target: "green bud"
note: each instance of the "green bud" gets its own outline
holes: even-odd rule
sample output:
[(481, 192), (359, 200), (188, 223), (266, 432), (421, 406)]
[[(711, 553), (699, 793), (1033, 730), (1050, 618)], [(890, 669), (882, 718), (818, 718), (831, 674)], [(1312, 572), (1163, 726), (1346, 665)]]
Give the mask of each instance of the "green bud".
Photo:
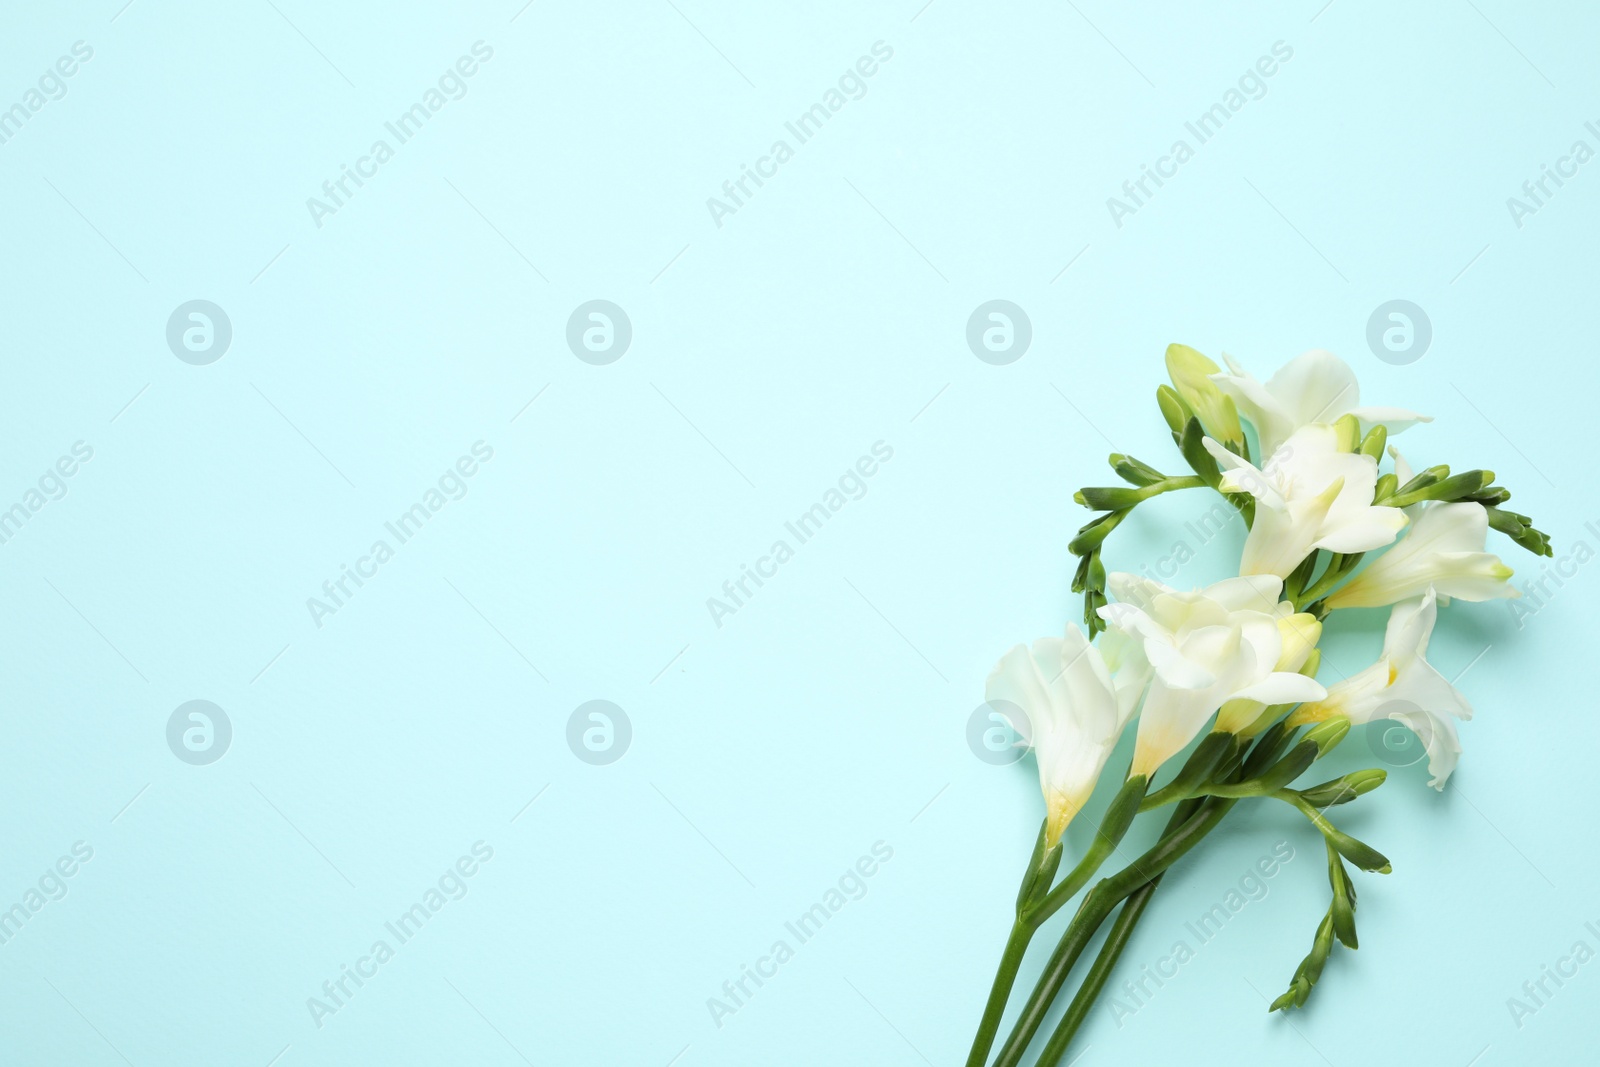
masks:
[(1144, 775), (1133, 775), (1126, 779), (1108, 807), (1097, 833), (1097, 838), (1105, 842), (1108, 852), (1124, 836), (1139, 812), (1140, 805), (1145, 797), (1149, 779)]
[(1077, 536), (1070, 542), (1068, 548), (1072, 554), (1082, 556), (1098, 548), (1103, 542), (1105, 538), (1130, 512), (1124, 511), (1112, 511), (1093, 520), (1079, 529)]
[(1056, 873), (1065, 851), (1063, 844), (1058, 842), (1054, 848), (1046, 848), (1046, 831), (1048, 824), (1047, 820), (1041, 828), (1026, 874), (1019, 889), (1016, 905), (1019, 916), (1027, 906), (1048, 893), (1054, 881)]
[(1210, 435), (1217, 440), (1237, 446), (1243, 443), (1244, 437), (1234, 402), (1220, 390), (1210, 376), (1221, 371), (1218, 365), (1194, 349), (1180, 344), (1170, 344), (1166, 351), (1166, 364), (1173, 386)]
[(1085, 608), (1084, 623), (1091, 641), (1097, 633), (1106, 629), (1106, 623), (1098, 616), (1098, 609), (1105, 606), (1108, 602), (1104, 594), (1094, 590), (1088, 590), (1084, 595)]
[(1090, 552), (1080, 558), (1071, 586), (1071, 592), (1076, 593), (1081, 593), (1085, 591), (1087, 581), (1091, 563), (1098, 556), (1098, 552)]
[(1179, 435), (1193, 414), (1174, 389), (1166, 385), (1160, 385), (1157, 392), (1158, 404), (1165, 420), (1174, 435)]
[(1494, 472), (1480, 469), (1451, 476), (1437, 483), (1430, 491), (1430, 498), (1443, 501), (1455, 501), (1472, 497), (1491, 486), (1495, 478)]
[(1309, 737), (1294, 746), (1288, 754), (1257, 778), (1245, 784), (1253, 785), (1260, 795), (1268, 795), (1286, 787), (1308, 769), (1318, 757), (1319, 750)]
[(1247, 740), (1254, 738), (1277, 722), (1292, 705), (1284, 704), (1266, 706), (1255, 719), (1246, 727), (1238, 732), (1238, 736)]
[(1246, 779), (1255, 777), (1266, 767), (1271, 756), (1285, 737), (1294, 730), (1284, 720), (1279, 720), (1264, 730), (1244, 762), (1241, 773)]
[(1493, 507), (1487, 507), (1487, 513), (1490, 526), (1510, 537), (1515, 543), (1537, 556), (1553, 556), (1553, 547), (1547, 534), (1534, 528), (1529, 517), (1506, 511)]
[(1239, 742), (1234, 734), (1223, 732), (1210, 732), (1200, 743), (1166, 788), (1171, 789), (1176, 796), (1188, 795), (1204, 783), (1214, 770), (1234, 753)]
[(1090, 562), (1087, 577), (1087, 588), (1098, 593), (1104, 593), (1106, 588), (1107, 574), (1100, 553), (1096, 552), (1089, 557)]
[(1108, 461), (1118, 476), (1136, 486), (1145, 486), (1165, 480), (1165, 475), (1133, 457), (1123, 454), (1115, 453), (1110, 456)]
[(1306, 588), (1312, 577), (1321, 554), (1312, 550), (1290, 574), (1284, 581), (1283, 594), (1285, 599), (1294, 600)]
[(1491, 486), (1467, 499), (1482, 504), (1487, 507), (1495, 506), (1508, 502), (1512, 495), (1510, 491), (1502, 487)]
[(1216, 461), (1205, 448), (1203, 443), (1204, 433), (1199, 419), (1191, 418), (1184, 428), (1178, 443), (1184, 457), (1194, 471), (1206, 485), (1215, 488), (1220, 481), (1220, 472)]
[(1355, 925), (1354, 900), (1344, 891), (1349, 880), (1336, 854), (1330, 857), (1330, 880), (1334, 887), (1334, 893), (1330, 910), (1333, 932), (1338, 941), (1351, 949), (1359, 948)]
[(1363, 842), (1331, 827), (1327, 827), (1323, 831), (1326, 838), (1343, 857), (1364, 871), (1386, 874), (1391, 873), (1392, 867), (1386, 857)]
[(1287, 991), (1273, 1002), (1269, 1010), (1274, 1011), (1303, 1006), (1309, 998), (1312, 988), (1320, 977), (1324, 965), (1332, 949), (1334, 934), (1331, 909), (1319, 925), (1311, 951), (1299, 965)]
[(1452, 502), (1470, 498), (1490, 485), (1494, 479), (1493, 471), (1473, 470), (1444, 478), (1415, 490), (1403, 489), (1390, 503), (1394, 506), (1406, 506), (1424, 500)]
[(1075, 501), (1094, 510), (1114, 511), (1134, 507), (1146, 498), (1139, 490), (1120, 486), (1116, 487), (1086, 487), (1078, 491), (1074, 496)]
[(1394, 495), (1398, 486), (1398, 477), (1392, 473), (1385, 473), (1378, 478), (1375, 488), (1374, 499), (1378, 502), (1384, 502), (1388, 498)]
[(1300, 980), (1296, 979), (1295, 983), (1291, 985), (1290, 989), (1273, 1001), (1269, 1008), (1269, 1013), (1287, 1009), (1296, 1006), (1296, 997)]
[(1323, 757), (1341, 742), (1349, 732), (1351, 724), (1348, 719), (1338, 716), (1321, 723), (1307, 733), (1302, 742), (1313, 742), (1318, 749), (1317, 758)]
[(1381, 786), (1387, 778), (1386, 770), (1373, 768), (1354, 772), (1341, 777), (1301, 791), (1301, 796), (1309, 803), (1321, 810), (1337, 805), (1347, 803)]
[(1409, 496), (1429, 487), (1449, 476), (1450, 469), (1447, 465), (1435, 465), (1417, 474), (1397, 491), (1396, 496)]
[[(1330, 914), (1321, 923), (1314, 941), (1312, 956), (1307, 958), (1311, 965), (1307, 969), (1306, 976), (1313, 985), (1318, 980), (1324, 965), (1331, 952), (1333, 941), (1333, 929), (1332, 918)], [(1303, 996), (1299, 1004), (1305, 1003)]]
[(1357, 452), (1362, 442), (1359, 418), (1352, 414), (1347, 414), (1340, 417), (1334, 424), (1337, 438), (1337, 446), (1339, 451), (1349, 453)]
[(1369, 431), (1360, 446), (1360, 453), (1368, 456), (1376, 461), (1381, 462), (1387, 440), (1387, 429), (1381, 424), (1377, 424)]
[(1320, 666), (1320, 661), (1323, 651), (1319, 648), (1315, 648), (1310, 653), (1298, 673), (1304, 676), (1314, 678)]

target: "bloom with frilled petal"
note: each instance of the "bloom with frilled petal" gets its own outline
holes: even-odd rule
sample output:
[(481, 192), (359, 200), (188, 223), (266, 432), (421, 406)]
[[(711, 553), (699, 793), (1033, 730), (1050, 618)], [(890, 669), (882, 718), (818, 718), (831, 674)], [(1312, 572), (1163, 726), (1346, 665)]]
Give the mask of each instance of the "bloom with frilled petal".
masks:
[(1118, 601), (1098, 609), (1108, 625), (1107, 640), (1127, 642), (1149, 666), (1153, 674), (1143, 703), (1131, 773), (1149, 776), (1199, 734), (1209, 718), (1230, 700), (1257, 701), (1263, 706), (1321, 699), (1327, 692), (1311, 678), (1277, 668), (1285, 653), (1279, 620), (1292, 615), (1292, 606), (1278, 599), (1283, 584), (1276, 576), (1260, 575), (1228, 579), (1201, 590), (1181, 592), (1154, 581), (1119, 572), (1109, 575), (1108, 588)]
[(1363, 432), (1373, 425), (1383, 424), (1392, 435), (1418, 422), (1430, 422), (1431, 418), (1401, 408), (1359, 407), (1359, 385), (1352, 369), (1334, 354), (1323, 350), (1311, 350), (1285, 364), (1263, 385), (1231, 357), (1223, 355), (1231, 373), (1211, 375), (1223, 394), (1232, 398), (1240, 415), (1256, 428), (1262, 456), (1271, 455), (1301, 427), (1312, 424), (1331, 424), (1347, 413), (1361, 420)]
[[(1282, 649), (1275, 670), (1280, 672), (1313, 673), (1303, 671), (1322, 634), (1322, 623), (1309, 613), (1278, 614), (1276, 621), (1282, 642)], [(1219, 731), (1238, 734), (1250, 732), (1269, 706), (1259, 700), (1235, 699), (1225, 703), (1219, 711), (1215, 728)], [(1289, 606), (1285, 603), (1279, 611)]]
[(1006, 652), (986, 682), (986, 701), (999, 712), (1015, 717), (1018, 710), (1025, 721), (1012, 723), (1030, 742), (1036, 754), (1047, 810), (1046, 847), (1055, 847), (1067, 825), (1087, 801), (1105, 763), (1137, 705), (1142, 683), (1133, 674), (1114, 680), (1099, 649), (1089, 643), (1078, 626), (1069, 624), (1063, 638), (1041, 638), (1028, 649), (1019, 644)]
[(1313, 424), (1298, 429), (1260, 470), (1209, 438), (1204, 443), (1224, 472), (1219, 488), (1226, 492), (1249, 493), (1257, 502), (1254, 519), (1246, 539), (1240, 568), (1243, 575), (1269, 574), (1285, 578), (1312, 552), (1321, 548), (1340, 553), (1358, 553), (1390, 544), (1408, 520), (1399, 508), (1373, 506), (1378, 464), (1371, 456), (1340, 449), (1338, 431), (1330, 425)]
[(1411, 528), (1401, 540), (1327, 600), (1330, 608), (1385, 606), (1419, 595), (1431, 587), (1441, 596), (1473, 601), (1519, 597), (1521, 592), (1508, 583), (1514, 572), (1497, 555), (1485, 551), (1489, 516), (1484, 506), (1473, 502), (1437, 503), (1414, 508)]
[(1456, 765), (1461, 749), (1454, 720), (1472, 718), (1471, 704), (1424, 658), (1437, 616), (1437, 596), (1431, 588), (1423, 596), (1394, 605), (1387, 628), (1382, 658), (1371, 667), (1329, 687), (1326, 699), (1300, 707), (1291, 718), (1290, 723), (1313, 722), (1341, 716), (1358, 725), (1380, 720), (1393, 720), (1405, 724), (1424, 742), (1429, 760), (1430, 784), (1440, 790)]

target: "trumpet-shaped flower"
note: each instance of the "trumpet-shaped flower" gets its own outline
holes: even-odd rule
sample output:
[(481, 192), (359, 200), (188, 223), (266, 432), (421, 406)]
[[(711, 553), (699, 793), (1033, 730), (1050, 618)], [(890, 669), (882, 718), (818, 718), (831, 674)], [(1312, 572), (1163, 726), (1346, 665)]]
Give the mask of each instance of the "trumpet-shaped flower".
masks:
[(1105, 763), (1137, 705), (1142, 685), (1137, 668), (1115, 681), (1099, 649), (1089, 643), (1078, 626), (1069, 624), (1063, 638), (1036, 639), (1031, 650), (1017, 644), (1003, 656), (986, 681), (986, 700), (1004, 714), (1019, 711), (1026, 721), (1011, 723), (1030, 742), (1036, 754), (1047, 810), (1046, 847), (1055, 847), (1069, 822), (1088, 800)]
[[(1309, 613), (1291, 614), (1279, 614), (1276, 619), (1282, 643), (1282, 648), (1275, 671), (1301, 673), (1319, 641), (1322, 631), (1322, 623)], [(1236, 699), (1227, 702), (1219, 709), (1216, 730), (1237, 734), (1249, 731), (1269, 705), (1258, 700)]]
[(1154, 581), (1119, 572), (1109, 575), (1108, 587), (1118, 601), (1098, 609), (1108, 624), (1107, 640), (1126, 643), (1127, 659), (1148, 661), (1152, 674), (1140, 719), (1131, 774), (1150, 775), (1197, 736), (1211, 716), (1229, 700), (1254, 701), (1264, 706), (1321, 699), (1327, 692), (1311, 678), (1278, 668), (1286, 655), (1280, 620), (1292, 616), (1292, 606), (1278, 599), (1283, 584), (1276, 576), (1260, 575), (1228, 579), (1201, 590), (1181, 592)]
[(1240, 574), (1288, 576), (1310, 553), (1321, 548), (1340, 553), (1359, 553), (1392, 543), (1408, 519), (1398, 508), (1373, 506), (1378, 464), (1370, 456), (1341, 450), (1335, 427), (1315, 423), (1298, 429), (1260, 469), (1208, 438), (1204, 444), (1224, 472), (1219, 488), (1226, 492), (1247, 493), (1257, 498), (1255, 516), (1243, 550)]
[(1471, 502), (1431, 504), (1414, 508), (1411, 528), (1402, 539), (1326, 601), (1330, 608), (1385, 606), (1417, 596), (1432, 587), (1439, 595), (1471, 601), (1519, 597), (1521, 592), (1508, 583), (1513, 571), (1497, 555), (1485, 551), (1489, 517), (1484, 505)]
[(1359, 407), (1359, 385), (1351, 368), (1331, 352), (1312, 349), (1284, 365), (1263, 385), (1231, 357), (1223, 355), (1231, 373), (1211, 375), (1223, 394), (1232, 398), (1240, 415), (1256, 428), (1262, 456), (1270, 456), (1300, 428), (1312, 424), (1331, 424), (1347, 413), (1361, 419), (1363, 433), (1373, 425), (1383, 424), (1391, 435), (1419, 422), (1430, 422), (1431, 418), (1401, 408)]
[(1461, 749), (1454, 720), (1472, 718), (1471, 704), (1424, 658), (1437, 616), (1437, 595), (1431, 588), (1423, 596), (1394, 605), (1387, 628), (1382, 656), (1375, 665), (1329, 687), (1326, 699), (1296, 710), (1290, 723), (1315, 722), (1341, 716), (1358, 725), (1381, 720), (1393, 720), (1404, 724), (1422, 740), (1429, 758), (1430, 784), (1440, 790), (1455, 767)]

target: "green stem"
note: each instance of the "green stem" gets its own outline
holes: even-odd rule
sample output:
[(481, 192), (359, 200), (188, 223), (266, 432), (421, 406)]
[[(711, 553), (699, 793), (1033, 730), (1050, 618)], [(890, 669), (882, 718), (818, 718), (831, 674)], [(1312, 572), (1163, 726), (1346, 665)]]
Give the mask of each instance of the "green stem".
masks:
[[(994, 1067), (1016, 1067), (1052, 1003), (1086, 945), (1118, 899), (1149, 888), (1152, 893), (1165, 868), (1190, 849), (1223, 818), (1237, 801), (1230, 798), (1215, 800), (1186, 799), (1178, 804), (1157, 844), (1115, 878), (1102, 881), (1087, 896), (1062, 939), (1001, 1050)], [(1263, 733), (1247, 756), (1239, 748), (1220, 764), (1221, 777), (1230, 779), (1247, 778), (1260, 773), (1293, 743), (1295, 732), (1278, 724)], [(1086, 1014), (1100, 990), (1098, 985), (1083, 1002), (1080, 1014)], [(1147, 870), (1158, 867), (1152, 875), (1138, 875), (1131, 886), (1125, 879), (1129, 872)], [(1129, 918), (1129, 932), (1143, 910), (1143, 904)], [(1104, 964), (1107, 975), (1115, 961), (1114, 956)], [(1110, 901), (1101, 908), (1097, 894)]]
[(1028, 920), (1028, 913), (1039, 897), (1049, 890), (1063, 854), (1061, 846), (1048, 847), (1048, 820), (1042, 823), (1020, 885), (1015, 906), (1016, 917), (1001, 958), (968, 1060), (968, 1067), (983, 1067), (995, 1037), (1020, 966), (1037, 925)]
[(967, 1067), (983, 1067), (998, 1031), (1005, 1007), (1030, 940), (1036, 928), (1019, 917), (1014, 923), (1003, 953), (967, 1063)]
[(1036, 1067), (1056, 1067), (1098, 997), (1127, 944), (1149, 901), (1163, 877), (1159, 875), (1135, 891), (1128, 897), (1084, 981), (1036, 1062)]
[(1137, 775), (1127, 778), (1108, 808), (1091, 844), (1080, 861), (1069, 873), (1061, 884), (1034, 902), (1022, 917), (1035, 928), (1041, 925), (1081, 890), (1096, 873), (1124, 837), (1134, 818), (1140, 810), (1148, 780), (1144, 775)]
[(1212, 776), (1225, 778), (1227, 774), (1215, 775), (1218, 770), (1231, 771), (1235, 758), (1242, 754), (1244, 743), (1235, 735), (1219, 731), (1210, 733), (1194, 751), (1185, 765), (1166, 786), (1145, 797), (1140, 807), (1141, 812), (1201, 795)]
[(1016, 1067), (1082, 952), (1115, 906), (1149, 881), (1157, 877), (1202, 840), (1222, 820), (1236, 800), (1205, 801), (1194, 814), (1173, 829), (1187, 809), (1181, 807), (1174, 815), (1167, 834), (1145, 853), (1120, 872), (1097, 883), (1085, 897), (997, 1057), (994, 1067)]
[(1325, 597), (1346, 577), (1356, 568), (1363, 556), (1361, 552), (1350, 555), (1333, 554), (1330, 558), (1329, 563), (1320, 578), (1294, 600), (1297, 611), (1303, 611)]
[(1206, 484), (1203, 479), (1196, 475), (1188, 476), (1169, 476), (1162, 481), (1139, 489), (1145, 499), (1170, 491), (1189, 488), (1203, 488)]

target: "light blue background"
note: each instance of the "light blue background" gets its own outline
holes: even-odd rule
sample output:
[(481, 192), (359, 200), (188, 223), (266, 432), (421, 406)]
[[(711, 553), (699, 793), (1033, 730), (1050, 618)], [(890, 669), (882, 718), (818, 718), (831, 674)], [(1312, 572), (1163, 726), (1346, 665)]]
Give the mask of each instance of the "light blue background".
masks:
[[(1518, 229), (1505, 202), (1600, 119), (1593, 12), (1575, 3), (1116, 5), (970, 2), (736, 5), (697, 0), (414, 6), (109, 2), (8, 8), (0, 38), (0, 106), (10, 106), (80, 39), (94, 55), (0, 150), (1, 508), (81, 439), (95, 455), (0, 551), (2, 908), (80, 840), (94, 856), (0, 951), (0, 1059), (9, 1064), (954, 1064), (965, 1056), (1041, 809), (1032, 761), (996, 769), (969, 752), (963, 730), (998, 654), (1077, 615), (1065, 543), (1084, 516), (1070, 492), (1107, 481), (1108, 441), (1159, 466), (1177, 462), (1151, 399), (1168, 341), (1231, 352), (1262, 374), (1310, 346), (1337, 350), (1362, 374), (1366, 398), (1438, 416), (1401, 440), (1414, 462), (1493, 466), (1566, 554), (1593, 519), (1595, 163)], [(1413, 765), (1344, 820), (1394, 859), (1393, 876), (1360, 878), (1362, 950), (1336, 953), (1308, 1011), (1268, 1018), (1327, 903), (1320, 844), (1287, 810), (1245, 809), (1165, 882), (1118, 974), (1155, 960), (1279, 840), (1297, 857), (1134, 1018), (1097, 1011), (1075, 1047), (1086, 1066), (1200, 1053), (1285, 1064), (1570, 1062), (1589, 1056), (1600, 964), (1589, 964), (1519, 1029), (1505, 1003), (1597, 921), (1593, 698), (1580, 673), (1596, 636), (1585, 567), (1521, 630), (1502, 604), (1449, 608), (1433, 656), (1477, 704), (1461, 769), (1441, 796)], [(480, 839), (495, 856), (343, 1009), (316, 1027), (305, 1003)], [(894, 457), (741, 611), (714, 626), (705, 604), (880, 439)], [(1116, 227), (1105, 203), (1280, 40), (1294, 55), (1148, 205)], [(305, 204), (480, 39), (494, 58), (335, 215), (315, 225)], [(715, 1026), (705, 1004), (879, 840), (894, 858), (734, 1016)], [(894, 58), (736, 214), (715, 226), (705, 204), (879, 40)], [(495, 457), (321, 629), (305, 604), (481, 439)], [(565, 347), (568, 314), (596, 297), (625, 307), (635, 338), (618, 363), (591, 367)], [(987, 366), (965, 346), (967, 315), (994, 297), (1023, 306), (1035, 337), (1018, 363)], [(623, 706), (635, 738), (619, 763), (591, 767), (567, 749), (567, 716), (591, 698)], [(1421, 361), (1393, 367), (1366, 348), (1368, 315), (1396, 297), (1426, 309), (1435, 339)], [(166, 347), (167, 316), (193, 298), (224, 307), (235, 336), (220, 362), (191, 367)], [(219, 703), (235, 731), (222, 760), (190, 767), (166, 747), (167, 717), (191, 698)], [(1191, 494), (1151, 508), (1112, 542), (1112, 567), (1152, 561), (1208, 503)], [(1325, 681), (1371, 661), (1382, 615), (1332, 633)], [(1181, 585), (1215, 580), (1236, 563), (1237, 528), (1183, 569)], [(1495, 538), (1523, 579), (1541, 566)], [(1349, 768), (1373, 762), (1357, 737), (1339, 757)]]

